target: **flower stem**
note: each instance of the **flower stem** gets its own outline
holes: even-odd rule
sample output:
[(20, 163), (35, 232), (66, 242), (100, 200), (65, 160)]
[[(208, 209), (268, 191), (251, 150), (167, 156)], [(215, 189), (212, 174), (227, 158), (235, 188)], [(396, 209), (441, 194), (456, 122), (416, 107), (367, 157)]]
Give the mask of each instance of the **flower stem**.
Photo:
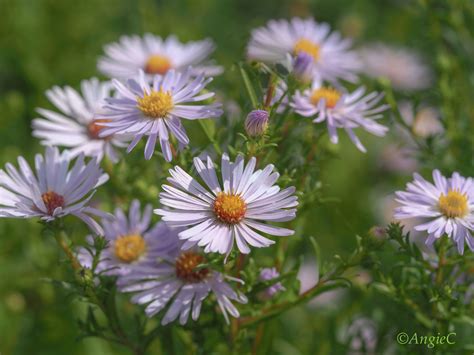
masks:
[(78, 260), (70, 248), (66, 240), (66, 236), (67, 237), (65, 232), (62, 228), (58, 228), (57, 230), (56, 228), (54, 235), (55, 239), (58, 244), (63, 250), (66, 256), (70, 262), (72, 267), (75, 271), (79, 271), (81, 268), (81, 266)]

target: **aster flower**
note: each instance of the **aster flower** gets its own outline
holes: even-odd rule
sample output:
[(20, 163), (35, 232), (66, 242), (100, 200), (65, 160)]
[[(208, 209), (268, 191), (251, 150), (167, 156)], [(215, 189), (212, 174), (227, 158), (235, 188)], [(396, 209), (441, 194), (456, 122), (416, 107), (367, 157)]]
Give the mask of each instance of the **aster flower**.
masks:
[(450, 179), (445, 177), (437, 170), (433, 170), (433, 176), (434, 184), (427, 181), (418, 174), (414, 174), (414, 181), (407, 184), (407, 190), (396, 192), (396, 201), (403, 205), (395, 210), (395, 218), (399, 219), (416, 218), (422, 218), (424, 223), (416, 225), (414, 229), (418, 231), (425, 231), (429, 234), (425, 244), (431, 245), (445, 234), (455, 242), (459, 253), (463, 255), (465, 242), (471, 250), (474, 250), (474, 239), (471, 234), (474, 229), (474, 183), (472, 178), (464, 178), (455, 171)]
[(424, 89), (430, 86), (432, 82), (432, 74), (430, 69), (421, 59), (417, 54), (407, 49), (388, 46), (380, 43), (366, 46), (359, 51), (360, 56), (363, 64), (363, 71), (368, 75), (375, 78), (382, 77), (389, 79), (393, 87), (400, 90), (419, 90)]
[(327, 86), (323, 86), (319, 80), (315, 80), (312, 85), (312, 88), (301, 92), (297, 91), (294, 96), (291, 105), (298, 114), (307, 117), (312, 117), (314, 123), (326, 122), (330, 139), (332, 143), (337, 144), (339, 139), (337, 129), (342, 127), (346, 132), (352, 141), (360, 151), (365, 152), (367, 151), (353, 131), (356, 128), (361, 127), (370, 133), (380, 137), (385, 135), (389, 129), (375, 121), (383, 117), (380, 113), (387, 109), (389, 105), (384, 105), (376, 106), (383, 97), (382, 93), (373, 92), (364, 96), (366, 90), (362, 87), (351, 93), (347, 93), (335, 88)]
[(266, 224), (260, 221), (283, 222), (295, 218), (297, 199), (294, 186), (282, 190), (275, 184), (279, 176), (274, 170), (274, 165), (268, 165), (262, 170), (255, 171), (256, 159), (252, 158), (245, 166), (243, 156), (238, 156), (235, 162), (230, 162), (228, 155), (223, 153), (221, 166), (222, 176), (222, 186), (219, 182), (213, 162), (208, 156), (207, 163), (198, 158), (194, 158), (194, 166), (207, 187), (203, 187), (200, 183), (178, 166), (170, 170), (171, 177), (167, 179), (171, 185), (162, 185), (163, 191), (160, 195), (160, 203), (170, 209), (156, 209), (155, 213), (161, 215), (163, 220), (172, 227), (190, 227), (178, 234), (179, 238), (186, 241), (182, 247), (186, 249), (198, 245), (205, 248), (205, 252), (216, 252), (228, 255), (231, 251), (235, 241), (240, 252), (246, 254), (250, 252), (249, 245), (253, 247), (267, 247), (275, 242), (260, 234), (261, 232), (277, 236), (291, 236), (295, 231)]
[(112, 85), (108, 82), (100, 82), (97, 78), (81, 81), (82, 96), (72, 88), (67, 86), (62, 88), (56, 86), (46, 92), (46, 96), (57, 108), (61, 113), (40, 108), (36, 110), (43, 118), (35, 118), (32, 123), (34, 137), (40, 138), (43, 145), (63, 146), (69, 148), (71, 156), (75, 157), (83, 152), (86, 156), (96, 157), (100, 160), (106, 154), (114, 163), (119, 159), (114, 147), (126, 147), (126, 137), (112, 136), (104, 138), (98, 137), (102, 127), (97, 124), (101, 120), (96, 117), (101, 113), (106, 98), (110, 96)]
[[(278, 271), (274, 267), (272, 268), (263, 268), (260, 272), (259, 279), (262, 281), (268, 281), (279, 277), (280, 275)], [(281, 291), (284, 291), (285, 289), (281, 283), (282, 282), (278, 282), (268, 287), (265, 291), (265, 295), (268, 297), (272, 297), (277, 293)]]
[(18, 157), (19, 171), (12, 164), (7, 163), (4, 170), (0, 170), (0, 217), (25, 218), (39, 217), (44, 221), (49, 222), (67, 215), (75, 215), (84, 221), (96, 234), (102, 234), (103, 230), (90, 214), (105, 218), (109, 215), (87, 205), (94, 194), (96, 188), (108, 180), (108, 175), (103, 173), (96, 158), (86, 164), (82, 153), (76, 160), (73, 167), (69, 169), (71, 159), (67, 152), (60, 154), (57, 148), (47, 147), (45, 155), (37, 154), (35, 158), (35, 173), (22, 156)]
[(156, 74), (163, 75), (172, 69), (179, 71), (186, 70), (190, 65), (195, 68), (192, 73), (196, 75), (203, 73), (206, 75), (217, 75), (222, 72), (222, 68), (204, 63), (215, 48), (214, 43), (209, 39), (194, 42), (182, 43), (174, 36), (170, 36), (165, 39), (148, 33), (142, 37), (136, 36), (122, 36), (118, 42), (107, 44), (104, 48), (106, 56), (100, 58), (98, 65), (98, 69), (104, 74), (112, 78), (128, 79), (137, 75), (140, 70), (151, 76)]
[[(290, 71), (298, 62), (298, 55), (303, 53), (310, 56), (312, 60), (310, 72), (313, 78), (334, 82), (340, 79), (351, 81), (356, 81), (358, 77), (354, 74), (359, 68), (359, 62), (356, 54), (349, 50), (352, 42), (348, 39), (342, 39), (338, 32), (330, 32), (329, 24), (316, 22), (312, 19), (294, 18), (290, 21), (284, 20), (270, 20), (266, 27), (261, 27), (253, 30), (250, 42), (247, 49), (247, 55), (250, 60), (262, 61), (269, 64), (277, 63), (290, 65)], [(297, 67), (301, 68), (300, 63)]]
[[(115, 219), (106, 218), (101, 221), (104, 228), (104, 236), (108, 243), (107, 247), (101, 252), (100, 261), (96, 268), (97, 273), (101, 272), (108, 275), (125, 275), (139, 265), (146, 265), (152, 263), (159, 255), (158, 248), (161, 238), (165, 235), (173, 235), (177, 238), (176, 232), (170, 231), (162, 221), (152, 226), (151, 223), (152, 209), (151, 205), (146, 205), (142, 215), (140, 212), (140, 204), (138, 200), (133, 200), (130, 206), (128, 218), (122, 209), (118, 208), (115, 211)], [(82, 266), (90, 268), (92, 264), (93, 256), (86, 248), (80, 248), (78, 252), (78, 258)], [(93, 240), (90, 236), (88, 239), (89, 247), (93, 245)]]
[(244, 283), (240, 280), (223, 274), (208, 267), (196, 268), (207, 262), (205, 257), (196, 249), (185, 251), (181, 250), (182, 242), (170, 231), (160, 237), (157, 250), (160, 256), (154, 263), (146, 265), (137, 265), (132, 272), (119, 277), (118, 282), (119, 289), (123, 292), (132, 292), (136, 293), (131, 299), (133, 303), (146, 305), (145, 312), (149, 318), (157, 314), (170, 304), (167, 311), (160, 322), (165, 325), (178, 319), (181, 324), (187, 323), (190, 313), (193, 320), (197, 320), (200, 314), (202, 303), (207, 296), (212, 292), (227, 322), (228, 322), (228, 313), (234, 317), (239, 317), (239, 312), (231, 301), (246, 303), (248, 298), (238, 292), (233, 290), (226, 280), (230, 280)]
[(170, 70), (163, 76), (155, 75), (150, 85), (145, 78), (145, 74), (141, 71), (137, 79), (129, 79), (126, 86), (114, 78), (113, 82), (121, 97), (107, 99), (108, 103), (105, 107), (108, 111), (101, 116), (106, 119), (99, 124), (105, 126), (98, 136), (106, 137), (112, 134), (129, 134), (134, 137), (127, 150), (128, 153), (136, 146), (143, 136), (148, 136), (145, 148), (145, 159), (151, 159), (158, 138), (164, 156), (167, 161), (171, 161), (172, 155), (170, 141), (170, 134), (175, 137), (181, 146), (188, 146), (189, 140), (180, 119), (194, 120), (217, 117), (223, 113), (220, 104), (196, 105), (196, 102), (206, 100), (214, 96), (213, 92), (202, 93), (203, 89), (213, 78), (204, 79), (202, 74), (191, 80), (191, 68), (185, 72), (181, 73)]

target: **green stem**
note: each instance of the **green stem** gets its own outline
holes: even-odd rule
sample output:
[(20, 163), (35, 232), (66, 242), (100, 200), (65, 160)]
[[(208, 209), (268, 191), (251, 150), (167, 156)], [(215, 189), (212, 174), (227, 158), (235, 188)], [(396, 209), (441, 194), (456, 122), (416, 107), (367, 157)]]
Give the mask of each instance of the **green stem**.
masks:
[(439, 248), (438, 257), (438, 266), (436, 272), (436, 283), (441, 286), (443, 279), (443, 269), (445, 265), (445, 255), (447, 250), (448, 244), (448, 238), (444, 236), (441, 239)]
[(289, 301), (278, 304), (265, 310), (259, 315), (251, 317), (246, 317), (239, 320), (239, 324), (241, 328), (250, 326), (256, 324), (274, 317), (296, 306), (306, 302), (312, 299), (318, 295), (325, 292), (338, 288), (347, 286), (347, 282), (338, 281), (331, 283), (321, 282), (312, 288), (300, 295), (298, 299), (292, 302)]
[(222, 151), (218, 143), (213, 137), (207, 128), (203, 120), (198, 120), (202, 129), (206, 136), (209, 140), (213, 146), (217, 154), (220, 155), (222, 154)]
[[(109, 299), (108, 305), (104, 304), (99, 298), (92, 287), (85, 285), (85, 293), (91, 302), (100, 308), (102, 312), (106, 315), (110, 328), (116, 337), (117, 338), (117, 342), (127, 347), (132, 350), (134, 354), (139, 355), (144, 353), (140, 346), (135, 347), (121, 327), (116, 309), (115, 294), (115, 286), (111, 292), (112, 296)], [(57, 226), (54, 230), (54, 237), (59, 246), (62, 248), (74, 271), (76, 280), (81, 284), (83, 284), (83, 280), (80, 271), (83, 269), (80, 263), (69, 246), (67, 240), (67, 235), (62, 226)]]
[(309, 301), (318, 295), (331, 290), (342, 287), (347, 287), (347, 281), (338, 279), (347, 269), (359, 265), (362, 259), (366, 256), (367, 252), (364, 250), (357, 249), (349, 258), (347, 261), (340, 264), (331, 271), (325, 274), (316, 285), (303, 293), (294, 301), (286, 301), (263, 310), (259, 315), (249, 317), (245, 317), (238, 320), (239, 328), (247, 327), (256, 324), (274, 317), (301, 304)]

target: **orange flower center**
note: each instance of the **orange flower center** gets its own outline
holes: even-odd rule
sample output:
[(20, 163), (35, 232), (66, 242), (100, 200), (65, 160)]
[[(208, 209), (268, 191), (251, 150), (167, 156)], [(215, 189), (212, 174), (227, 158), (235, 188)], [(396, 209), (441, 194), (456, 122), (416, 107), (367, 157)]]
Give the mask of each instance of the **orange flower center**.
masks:
[(445, 195), (441, 194), (439, 198), (439, 209), (446, 217), (451, 218), (462, 217), (466, 216), (469, 212), (468, 199), (466, 194), (461, 194), (459, 191), (451, 190)]
[(341, 96), (341, 93), (337, 90), (332, 88), (326, 87), (321, 87), (321, 88), (314, 90), (312, 94), (311, 95), (310, 100), (312, 104), (317, 105), (320, 101), (324, 99), (326, 104), (327, 109), (328, 108), (334, 108), (339, 100)]
[(244, 217), (247, 209), (246, 204), (242, 198), (239, 195), (220, 192), (216, 198), (213, 205), (213, 210), (218, 219), (228, 224), (235, 224), (241, 221)]
[(309, 55), (313, 58), (314, 61), (317, 61), (320, 57), (320, 46), (316, 44), (310, 40), (304, 38), (300, 38), (296, 43), (293, 50), (295, 56), (303, 52)]
[(206, 259), (201, 255), (194, 252), (184, 252), (176, 259), (175, 266), (176, 272), (176, 276), (181, 279), (188, 283), (195, 283), (200, 282), (208, 276), (210, 270), (207, 268), (196, 269), (197, 266), (206, 262)]
[(144, 69), (146, 73), (151, 74), (158, 74), (162, 75), (166, 73), (172, 66), (170, 61), (167, 57), (160, 55), (155, 54), (150, 56), (147, 61)]
[(132, 234), (128, 235), (122, 236), (116, 239), (114, 243), (114, 248), (115, 256), (121, 261), (125, 263), (130, 263), (135, 261), (141, 257), (146, 251), (146, 243), (144, 239), (141, 235)]
[(90, 138), (95, 139), (107, 139), (110, 137), (100, 137), (99, 134), (104, 127), (105, 126), (100, 125), (100, 123), (112, 122), (111, 121), (110, 119), (95, 119), (88, 124), (87, 129), (88, 134)]
[(44, 203), (47, 209), (49, 215), (52, 215), (55, 209), (64, 205), (64, 197), (60, 195), (53, 191), (44, 192), (41, 196)]

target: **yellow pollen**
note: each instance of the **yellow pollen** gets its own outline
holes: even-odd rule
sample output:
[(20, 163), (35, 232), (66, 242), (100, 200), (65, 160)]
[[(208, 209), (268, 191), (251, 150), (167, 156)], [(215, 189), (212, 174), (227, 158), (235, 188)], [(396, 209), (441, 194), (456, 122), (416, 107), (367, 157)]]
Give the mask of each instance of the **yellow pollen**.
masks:
[(296, 43), (293, 50), (296, 56), (302, 52), (312, 56), (313, 60), (316, 61), (319, 59), (320, 55), (320, 46), (316, 44), (312, 41), (304, 38), (300, 38)]
[(206, 259), (201, 255), (194, 252), (183, 252), (176, 260), (175, 264), (176, 276), (186, 282), (191, 283), (196, 283), (201, 281), (207, 277), (209, 273), (209, 269), (205, 268), (200, 269), (196, 270), (197, 266), (206, 262)]
[(47, 191), (41, 195), (43, 201), (47, 209), (49, 215), (52, 215), (55, 209), (64, 205), (64, 197), (60, 195), (53, 191)]
[(99, 134), (102, 129), (106, 127), (100, 125), (101, 122), (106, 123), (112, 121), (108, 119), (97, 119), (90, 122), (87, 127), (88, 134), (90, 138), (95, 139), (103, 139), (105, 140), (110, 138), (110, 136), (106, 137), (99, 137)]
[(167, 57), (160, 55), (156, 55), (156, 54), (150, 56), (147, 61), (144, 69), (146, 73), (151, 74), (158, 74), (162, 75), (166, 73), (172, 66), (170, 61)]
[(166, 92), (161, 89), (158, 91), (153, 91), (149, 94), (144, 94), (143, 98), (139, 97), (137, 99), (138, 104), (137, 107), (147, 116), (151, 118), (162, 118), (166, 117), (173, 107), (173, 102), (171, 93), (167, 91)]
[(312, 104), (316, 105), (323, 99), (324, 99), (326, 104), (326, 108), (334, 108), (339, 100), (341, 96), (341, 94), (338, 90), (328, 87), (321, 87), (321, 88), (314, 90), (312, 94), (311, 95), (310, 100)]
[(453, 190), (449, 190), (447, 195), (441, 194), (439, 198), (439, 209), (446, 217), (450, 218), (463, 217), (467, 215), (469, 211), (468, 203), (468, 199), (466, 194), (462, 194), (458, 191)]
[(213, 208), (214, 212), (218, 219), (226, 223), (231, 224), (235, 224), (239, 222), (244, 218), (247, 208), (245, 202), (239, 195), (220, 192), (214, 201)]
[(139, 257), (143, 255), (146, 250), (146, 244), (144, 239), (142, 236), (135, 234), (128, 235), (122, 236), (116, 239), (114, 243), (114, 248), (115, 256), (121, 261), (126, 263), (130, 263), (136, 261)]

